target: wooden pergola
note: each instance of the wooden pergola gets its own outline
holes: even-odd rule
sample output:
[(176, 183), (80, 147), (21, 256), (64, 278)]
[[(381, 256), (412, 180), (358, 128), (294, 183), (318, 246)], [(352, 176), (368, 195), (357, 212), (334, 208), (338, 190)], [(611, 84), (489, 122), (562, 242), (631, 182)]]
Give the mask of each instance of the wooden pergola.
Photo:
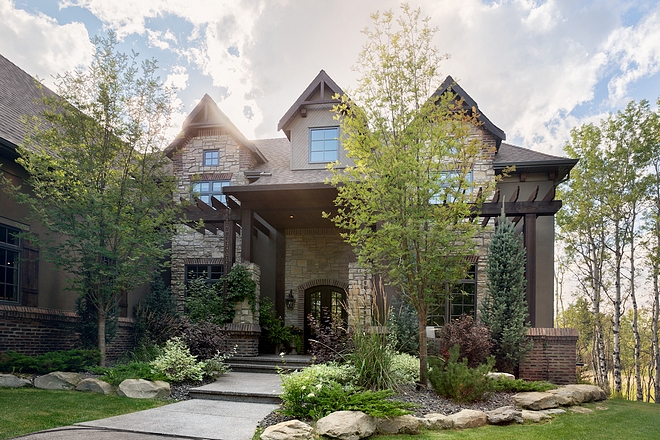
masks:
[[(244, 261), (253, 261), (253, 233), (244, 233), (256, 229), (269, 237), (271, 229), (282, 232), (287, 229), (334, 228), (330, 220), (322, 217), (321, 212), (335, 212), (334, 200), (338, 194), (336, 188), (322, 183), (303, 184), (225, 186), (226, 205), (214, 197), (210, 206), (195, 197), (195, 203), (186, 205), (185, 214), (190, 226), (197, 227), (200, 232), (207, 231), (216, 235), (221, 230), (224, 235), (224, 253), (227, 270), (234, 264), (237, 234), (241, 231), (241, 256)], [(523, 201), (519, 201), (520, 191), (519, 185), (509, 201), (500, 202), (500, 189), (497, 190), (492, 200), (482, 205), (474, 215), (482, 218), (482, 226), (486, 226), (491, 218), (500, 217), (503, 208), (506, 216), (511, 217), (516, 225), (523, 219), (522, 231), (526, 255), (527, 300), (532, 328), (536, 323), (536, 219), (540, 216), (554, 216), (562, 206), (562, 201), (554, 200), (555, 194), (554, 186), (539, 200), (539, 186)], [(279, 264), (284, 264), (284, 249), (283, 234), (278, 234), (277, 248)], [(279, 297), (284, 297), (284, 279), (279, 279), (276, 288)], [(283, 308), (283, 304), (276, 304), (277, 309)]]

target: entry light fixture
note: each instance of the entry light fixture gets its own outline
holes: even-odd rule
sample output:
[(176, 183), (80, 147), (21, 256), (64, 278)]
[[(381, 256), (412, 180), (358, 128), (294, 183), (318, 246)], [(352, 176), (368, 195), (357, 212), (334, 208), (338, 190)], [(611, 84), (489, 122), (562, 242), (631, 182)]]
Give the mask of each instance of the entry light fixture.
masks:
[(289, 292), (288, 296), (285, 299), (285, 303), (286, 307), (288, 310), (292, 310), (294, 307), (296, 301), (292, 293), (292, 288)]

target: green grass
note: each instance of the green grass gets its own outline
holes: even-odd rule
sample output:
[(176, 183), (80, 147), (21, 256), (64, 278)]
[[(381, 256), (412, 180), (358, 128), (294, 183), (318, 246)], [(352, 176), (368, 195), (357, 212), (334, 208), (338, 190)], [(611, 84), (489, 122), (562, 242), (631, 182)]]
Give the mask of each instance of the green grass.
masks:
[(167, 402), (150, 399), (131, 399), (114, 395), (103, 395), (74, 391), (56, 391), (27, 388), (14, 389), (0, 388), (0, 439), (6, 439), (38, 431), (69, 425), (80, 422), (94, 420), (151, 408), (163, 405)]
[[(627, 401), (620, 399), (615, 399), (595, 404), (589, 404), (584, 406), (595, 411), (590, 414), (578, 414), (569, 412), (555, 417), (552, 421), (540, 424), (531, 424), (508, 426), (486, 426), (482, 428), (475, 429), (443, 431), (426, 431), (422, 434), (417, 436), (404, 435), (372, 437), (383, 440), (487, 439), (492, 440), (513, 440), (524, 439), (553, 440), (562, 439), (581, 440), (650, 439), (660, 439), (660, 405)], [(597, 410), (597, 406), (609, 408), (606, 410)]]

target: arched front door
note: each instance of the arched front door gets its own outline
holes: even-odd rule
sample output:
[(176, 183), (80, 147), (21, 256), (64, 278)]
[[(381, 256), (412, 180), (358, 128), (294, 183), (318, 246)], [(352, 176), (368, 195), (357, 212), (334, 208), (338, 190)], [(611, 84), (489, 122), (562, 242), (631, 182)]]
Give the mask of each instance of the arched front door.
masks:
[(310, 326), (308, 320), (309, 315), (313, 316), (317, 322), (324, 324), (341, 321), (344, 325), (347, 319), (346, 304), (346, 293), (343, 289), (333, 286), (316, 286), (305, 290), (305, 327), (304, 331), (305, 343), (305, 350), (309, 350), (309, 339), (314, 337)]

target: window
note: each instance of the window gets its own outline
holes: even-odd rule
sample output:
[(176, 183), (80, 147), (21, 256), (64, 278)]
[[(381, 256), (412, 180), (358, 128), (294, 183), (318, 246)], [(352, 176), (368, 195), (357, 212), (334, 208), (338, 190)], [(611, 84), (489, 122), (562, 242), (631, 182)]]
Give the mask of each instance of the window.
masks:
[[(432, 204), (452, 203), (455, 199), (455, 195), (457, 180), (459, 176), (459, 171), (445, 171), (440, 174), (439, 180), (442, 189), (439, 194), (434, 195), (429, 202)], [(473, 181), (473, 170), (470, 170), (465, 177), (465, 183), (470, 187), (463, 190), (465, 191), (471, 191), (471, 185)]]
[(338, 160), (338, 156), (339, 138), (338, 140), (339, 131), (339, 127), (330, 127), (328, 128), (318, 128), (310, 129), (310, 146), (309, 163), (315, 163), (332, 162)]
[(222, 180), (220, 181), (200, 181), (192, 184), (192, 193), (209, 206), (212, 206), (211, 197), (214, 197), (224, 203), (226, 202), (226, 199), (222, 192), (222, 188), (230, 185), (230, 180)]
[(204, 279), (210, 283), (215, 283), (219, 281), (222, 277), (224, 273), (224, 265), (207, 264), (209, 265), (186, 265), (186, 281), (197, 279)]
[(448, 301), (444, 301), (428, 316), (428, 325), (441, 327), (447, 322), (458, 318), (463, 314), (469, 315), (475, 318), (476, 316), (477, 281), (476, 264), (473, 264), (468, 271), (467, 278), (457, 283), (451, 293)]
[(19, 298), (19, 263), (21, 254), (20, 245), (19, 230), (4, 225), (0, 225), (0, 301), (18, 302)]
[(215, 150), (212, 150), (208, 151), (204, 151), (203, 154), (203, 166), (218, 166), (219, 164), (219, 151)]

